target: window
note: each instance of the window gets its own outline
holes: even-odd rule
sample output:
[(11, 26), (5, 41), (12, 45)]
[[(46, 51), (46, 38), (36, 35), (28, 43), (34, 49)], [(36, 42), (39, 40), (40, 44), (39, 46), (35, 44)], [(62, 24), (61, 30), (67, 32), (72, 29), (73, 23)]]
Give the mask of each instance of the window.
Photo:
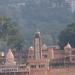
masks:
[(47, 55), (44, 55), (44, 58), (47, 58)]
[(75, 51), (72, 51), (72, 54), (75, 55)]
[(44, 65), (39, 65), (39, 68), (44, 68), (46, 66)]
[(31, 56), (28, 57), (31, 58)]
[(31, 65), (31, 68), (36, 68), (36, 65)]
[(70, 57), (66, 57), (66, 61), (70, 61)]
[(75, 61), (75, 57), (72, 57), (72, 61)]

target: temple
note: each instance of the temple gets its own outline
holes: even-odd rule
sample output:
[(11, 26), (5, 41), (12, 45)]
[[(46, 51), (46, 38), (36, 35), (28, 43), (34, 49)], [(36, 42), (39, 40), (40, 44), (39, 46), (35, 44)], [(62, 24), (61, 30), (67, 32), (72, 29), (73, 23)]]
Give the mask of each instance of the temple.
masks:
[(60, 71), (62, 73), (67, 72), (67, 73), (71, 71), (71, 72), (73, 71), (74, 73), (75, 67), (75, 48), (72, 48), (69, 42), (67, 44), (64, 48), (64, 50), (60, 50), (60, 47), (58, 45), (54, 46), (48, 46), (44, 43), (43, 43), (42, 39), (41, 34), (40, 32), (36, 32), (33, 39), (33, 46), (30, 46), (28, 50), (27, 59), (27, 60), (24, 64), (22, 63), (18, 64), (16, 60), (16, 59), (15, 55), (16, 57), (15, 53), (14, 55), (11, 49), (10, 48), (6, 54), (3, 54), (3, 52), (0, 56), (2, 59), (0, 61), (3, 61), (4, 58), (4, 62), (0, 62), (3, 64), (0, 64), (0, 75), (51, 75), (49, 74), (56, 75), (53, 73), (57, 73), (57, 75)]

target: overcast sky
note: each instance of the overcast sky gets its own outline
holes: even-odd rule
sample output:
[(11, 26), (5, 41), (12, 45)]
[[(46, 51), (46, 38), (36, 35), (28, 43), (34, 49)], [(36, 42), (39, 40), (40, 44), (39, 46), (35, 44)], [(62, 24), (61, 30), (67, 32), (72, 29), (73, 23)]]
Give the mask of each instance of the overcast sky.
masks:
[(69, 3), (70, 3), (72, 10), (73, 13), (75, 10), (75, 0), (64, 0)]

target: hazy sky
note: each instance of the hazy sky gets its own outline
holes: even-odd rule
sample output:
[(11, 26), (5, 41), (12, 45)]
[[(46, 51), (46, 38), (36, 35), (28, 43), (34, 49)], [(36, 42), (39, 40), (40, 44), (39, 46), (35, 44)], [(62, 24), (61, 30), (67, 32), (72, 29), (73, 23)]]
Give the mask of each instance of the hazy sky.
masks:
[(64, 0), (69, 3), (70, 3), (72, 10), (73, 13), (75, 10), (75, 0)]

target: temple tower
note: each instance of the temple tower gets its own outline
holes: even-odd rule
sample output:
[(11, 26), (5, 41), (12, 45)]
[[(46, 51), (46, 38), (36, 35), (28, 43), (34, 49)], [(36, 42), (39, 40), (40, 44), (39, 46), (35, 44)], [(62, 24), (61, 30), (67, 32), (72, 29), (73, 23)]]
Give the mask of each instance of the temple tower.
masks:
[(15, 65), (16, 63), (14, 59), (14, 56), (11, 50), (12, 49), (9, 49), (7, 54), (6, 55), (6, 63), (4, 64), (9, 65)]
[(34, 56), (36, 60), (42, 59), (41, 58), (41, 43), (42, 45), (41, 39), (40, 32), (36, 32), (34, 38)]
[(71, 60), (72, 56), (71, 58), (72, 54), (71, 55), (72, 51), (72, 48), (70, 44), (69, 45), (69, 41), (68, 44), (64, 47), (65, 55), (65, 59), (66, 61), (64, 62), (69, 63), (71, 62)]

